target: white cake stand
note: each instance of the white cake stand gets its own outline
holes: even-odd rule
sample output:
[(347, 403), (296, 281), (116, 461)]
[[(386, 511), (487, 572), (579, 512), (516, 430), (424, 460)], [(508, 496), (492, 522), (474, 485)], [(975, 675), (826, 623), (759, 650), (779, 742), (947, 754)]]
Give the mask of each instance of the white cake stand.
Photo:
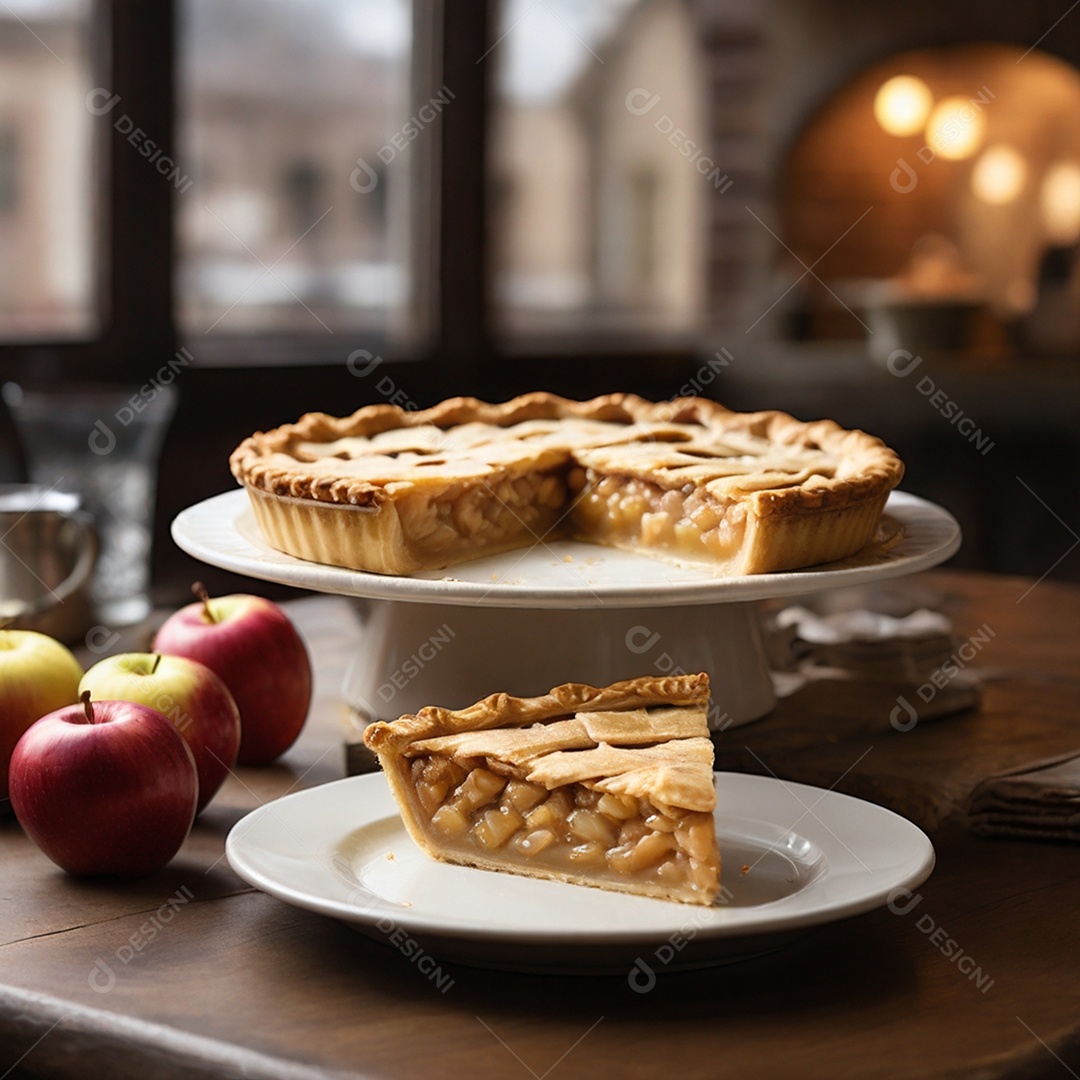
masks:
[(396, 578), (307, 562), (274, 550), (262, 539), (244, 491), (236, 489), (184, 510), (173, 522), (172, 535), (183, 551), (211, 565), (264, 580), (367, 600), (365, 645), (354, 661), (348, 680), (350, 703), (364, 719), (392, 718), (430, 704), (459, 709), (495, 691), (532, 696), (569, 680), (601, 685), (638, 675), (706, 671), (711, 675), (714, 703), (710, 723), (715, 730), (746, 723), (767, 714), (776, 703), (761, 640), (756, 602), (875, 582), (927, 569), (948, 559), (960, 546), (960, 527), (947, 510), (911, 495), (894, 491), (885, 510), (889, 527), (902, 527), (903, 538), (891, 548), (870, 548), (848, 560), (806, 570), (720, 579), (699, 568), (668, 563), (582, 543), (561, 541), (473, 561), (446, 570)]

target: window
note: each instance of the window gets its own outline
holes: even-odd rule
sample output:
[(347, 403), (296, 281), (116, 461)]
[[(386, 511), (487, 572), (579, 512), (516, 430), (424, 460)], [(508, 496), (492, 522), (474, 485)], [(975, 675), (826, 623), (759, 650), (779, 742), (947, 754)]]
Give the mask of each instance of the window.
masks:
[(690, 8), (680, 0), (662, 0), (644, 5), (625, 0), (610, 0), (584, 5), (568, 0), (505, 0), (500, 6), (491, 57), (496, 66), (496, 106), (491, 154), (497, 258), (495, 274), (498, 317), (508, 333), (589, 328), (684, 331), (699, 325), (707, 303), (703, 292), (707, 203), (710, 188), (693, 166), (694, 153), (706, 144), (704, 90)]
[(184, 0), (180, 7), (181, 146), (193, 184), (176, 198), (181, 332), (197, 341), (205, 335), (284, 332), (331, 335), (334, 331), (381, 328), (400, 321), (409, 303), (408, 229), (409, 139), (401, 133), (408, 118), (412, 38), (410, 5), (404, 0)]
[(0, 335), (11, 338), (61, 337), (90, 332), (96, 324), (94, 245), (98, 194), (93, 143), (93, 115), (86, 103), (87, 92), (93, 85), (89, 60), (90, 0), (8, 0), (0, 6), (0, 252)]
[[(474, 377), (498, 378), (511, 351), (522, 379), (521, 353), (546, 354), (552, 334), (576, 338), (597, 365), (614, 365), (630, 331), (635, 356), (651, 349), (664, 331), (695, 329), (706, 306), (701, 290), (707, 187), (665, 128), (705, 140), (696, 44), (684, 0), (464, 4), (412, 4), (405, 0), (159, 0), (151, 5), (102, 0), (14, 0), (0, 6), (0, 78), (12, 89), (0, 109), (0, 242), (19, 255), (0, 266), (0, 351), (45, 377), (141, 379), (183, 345), (195, 366), (341, 364), (358, 349), (426, 367), (409, 385), (459, 390)], [(627, 94), (644, 86), (657, 114), (627, 105)], [(587, 342), (581, 333), (610, 337), (610, 349)]]

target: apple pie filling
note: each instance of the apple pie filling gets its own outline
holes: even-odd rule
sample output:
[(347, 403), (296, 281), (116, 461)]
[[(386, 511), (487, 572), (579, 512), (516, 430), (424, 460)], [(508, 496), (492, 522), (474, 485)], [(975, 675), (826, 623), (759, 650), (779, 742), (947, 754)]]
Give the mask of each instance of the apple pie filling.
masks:
[(489, 480), (472, 480), (434, 490), (421, 485), (397, 502), (398, 515), (412, 555), (418, 563), (474, 556), (480, 550), (491, 552), (522, 545), (545, 536), (557, 523), (567, 499), (565, 469), (529, 473)]
[(678, 489), (666, 489), (638, 477), (618, 476), (598, 476), (591, 470), (575, 468), (568, 477), (571, 493), (577, 500), (574, 505), (573, 520), (575, 529), (595, 542), (610, 546), (668, 552), (689, 558), (725, 564), (738, 554), (742, 545), (746, 519), (745, 510), (738, 504), (724, 505), (703, 488), (688, 484)]
[(497, 856), (501, 868), (529, 874), (555, 870), (565, 879), (593, 885), (602, 879), (605, 887), (661, 895), (677, 894), (681, 900), (709, 904), (718, 890), (720, 866), (712, 814), (655, 804), (650, 798), (604, 791), (585, 783), (564, 784), (552, 789), (527, 779), (504, 763), (479, 757), (455, 759), (435, 754), (414, 757), (409, 764), (414, 793), (422, 809), (420, 816), (445, 852), (455, 852), (481, 865), (486, 857)]

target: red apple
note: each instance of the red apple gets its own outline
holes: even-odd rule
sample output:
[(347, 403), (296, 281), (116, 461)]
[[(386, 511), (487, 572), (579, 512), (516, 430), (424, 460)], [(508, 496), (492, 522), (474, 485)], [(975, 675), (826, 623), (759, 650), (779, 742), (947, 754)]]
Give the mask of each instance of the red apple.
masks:
[(128, 653), (113, 656), (100, 661), (87, 671), (79, 685), (79, 691), (90, 691), (94, 699), (114, 699), (135, 702), (155, 708), (167, 717), (185, 738), (194, 756), (199, 783), (198, 813), (210, 802), (235, 763), (241, 737), (241, 723), (238, 708), (224, 682), (205, 665), (185, 657), (143, 653)]
[(20, 739), (11, 758), (10, 791), (14, 811), (29, 836), (50, 859), (72, 874), (143, 876), (162, 868), (177, 852), (192, 828), (198, 792), (196, 763), (184, 738), (163, 714), (145, 705), (119, 701), (90, 701), (89, 693), (83, 693), (81, 703), (57, 710), (35, 722)]
[(191, 658), (211, 668), (226, 684), (238, 705), (241, 719), (241, 739), (237, 762), (241, 764), (264, 764), (279, 756), (297, 739), (307, 716), (312, 690), (311, 665), (305, 645), (287, 615), (275, 603), (255, 595), (237, 594), (211, 599), (199, 583), (192, 587), (201, 600), (174, 613), (160, 628), (153, 642), (153, 651)]
[(8, 798), (8, 769), (13, 749), (21, 736), (36, 720), (55, 710), (78, 701), (78, 685), (83, 671), (72, 653), (60, 643), (44, 634), (31, 630), (0, 630), (0, 799)]

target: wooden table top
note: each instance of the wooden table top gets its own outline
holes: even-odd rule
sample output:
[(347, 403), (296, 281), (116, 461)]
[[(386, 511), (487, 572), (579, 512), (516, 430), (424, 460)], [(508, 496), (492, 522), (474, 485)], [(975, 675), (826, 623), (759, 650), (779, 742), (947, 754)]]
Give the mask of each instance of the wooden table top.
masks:
[[(899, 733), (881, 715), (824, 726), (821, 709), (801, 711), (789, 701), (763, 722), (726, 732), (718, 742), (724, 767), (747, 767), (757, 757), (782, 776), (818, 781), (851, 792), (906, 811), (931, 832), (938, 858), (917, 910), (901, 915), (886, 908), (824, 927), (772, 954), (722, 967), (662, 975), (652, 993), (636, 993), (625, 978), (510, 974), (444, 964), (454, 982), (444, 993), (396, 951), (332, 920), (291, 907), (245, 885), (223, 859), (224, 837), (235, 821), (266, 800), (343, 776), (340, 675), (360, 632), (346, 603), (328, 597), (299, 601), (290, 609), (317, 655), (316, 702), (298, 744), (274, 767), (238, 769), (200, 820), (179, 856), (162, 873), (135, 883), (77, 880), (56, 869), (9, 818), (0, 822), (0, 1074), (124, 1078), (265, 1077), (717, 1077), (1069, 1077), (1080, 1070), (1080, 850), (1066, 844), (976, 838), (957, 810), (976, 773), (1080, 748), (1080, 587), (1018, 579), (939, 572), (913, 578), (903, 587), (936, 591), (962, 637), (989, 623), (996, 638), (975, 663), (990, 674), (979, 710)], [(981, 987), (955, 962), (958, 949), (984, 973)]]

